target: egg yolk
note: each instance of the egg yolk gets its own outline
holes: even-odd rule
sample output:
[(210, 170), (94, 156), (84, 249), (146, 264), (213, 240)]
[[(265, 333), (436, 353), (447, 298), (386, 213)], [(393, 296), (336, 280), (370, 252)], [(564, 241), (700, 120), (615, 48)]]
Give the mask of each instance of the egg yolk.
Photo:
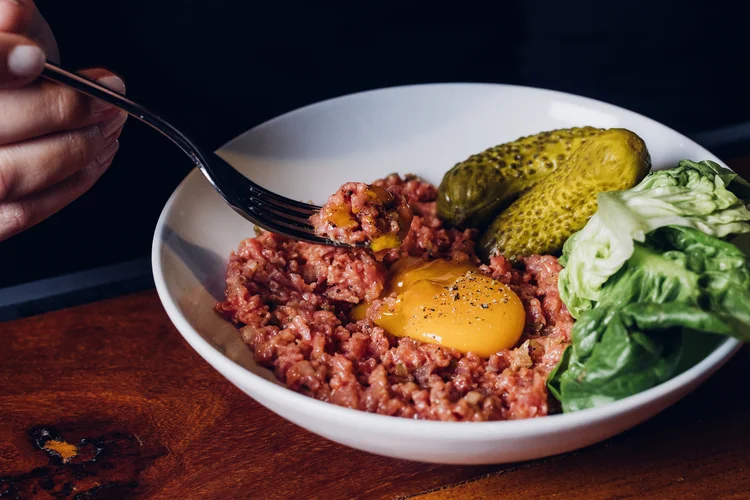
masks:
[[(486, 358), (501, 350), (513, 347), (518, 341), (523, 331), (525, 322), (525, 310), (518, 296), (506, 285), (483, 274), (474, 266), (441, 260), (426, 262), (415, 259), (405, 259), (395, 264), (386, 290), (386, 294), (397, 293), (396, 303), (384, 303), (377, 312), (374, 322), (395, 336), (403, 336), (456, 349), (464, 353), (470, 352)], [(362, 304), (353, 311), (353, 319), (361, 319), (369, 304)]]

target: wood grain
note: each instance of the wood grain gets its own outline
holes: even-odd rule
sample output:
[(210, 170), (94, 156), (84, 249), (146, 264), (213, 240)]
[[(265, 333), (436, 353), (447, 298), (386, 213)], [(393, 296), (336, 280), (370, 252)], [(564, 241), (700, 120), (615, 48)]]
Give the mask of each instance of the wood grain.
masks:
[(655, 498), (707, 499), (722, 498), (750, 498), (750, 434), (744, 430), (750, 416), (750, 404), (742, 386), (750, 371), (750, 347), (744, 347), (729, 363), (697, 391), (647, 423), (598, 445), (576, 452), (545, 460), (531, 462), (467, 483), (417, 496), (421, 500), (431, 500), (459, 498), (468, 500), (484, 498), (490, 494), (506, 499), (553, 498), (597, 499), (604, 498), (632, 499)]
[[(743, 381), (747, 378), (750, 348), (745, 348), (701, 389), (651, 421), (607, 442), (579, 452), (530, 463), (480, 467), (439, 466), (394, 460), (352, 450), (310, 434), (267, 411), (227, 382), (189, 348), (169, 322), (154, 292), (147, 292), (4, 324), (0, 366), (0, 493), (12, 498), (73, 498), (81, 492), (92, 492), (87, 498), (394, 498), (413, 495), (486, 476), (480, 480), (431, 493), (425, 498), (482, 498), (490, 492), (502, 493), (502, 498), (533, 498), (557, 495), (590, 498), (638, 498), (693, 494), (693, 498), (719, 497), (731, 493), (750, 495), (750, 434), (744, 430), (750, 414)], [(79, 454), (66, 463), (43, 445), (52, 438), (79, 447)]]
[[(153, 290), (0, 325), (0, 498), (266, 498), (451, 498), (750, 498), (750, 434), (746, 430), (750, 409), (744, 381), (749, 377), (750, 347), (744, 349), (700, 389), (654, 419), (604, 443), (574, 453), (528, 463), (499, 466), (465, 467), (431, 465), (390, 459), (352, 450), (311, 434), (269, 412), (231, 385), (193, 352), (170, 323)], [(746, 176), (750, 170), (750, 157), (729, 163)]]
[[(380, 498), (411, 494), (488, 473), (498, 467), (442, 467), (385, 459), (346, 448), (311, 434), (267, 411), (229, 383), (190, 349), (170, 323), (154, 292), (146, 292), (3, 324), (2, 329), (3, 348), (0, 352), (0, 485), (0, 493), (27, 495), (34, 490), (42, 499), (60, 493), (64, 499), (97, 487), (94, 498), (122, 498), (130, 496), (157, 498)], [(69, 444), (79, 444), (82, 438), (105, 450), (96, 462), (86, 462), (74, 459), (67, 463), (38, 446), (39, 434), (45, 430)]]

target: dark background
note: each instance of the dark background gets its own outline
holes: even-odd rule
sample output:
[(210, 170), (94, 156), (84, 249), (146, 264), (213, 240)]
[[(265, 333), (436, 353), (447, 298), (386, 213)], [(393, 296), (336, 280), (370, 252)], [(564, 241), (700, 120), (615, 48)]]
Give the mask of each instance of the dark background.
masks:
[[(243, 131), (277, 115), (323, 99), (379, 87), (430, 82), (499, 82), (551, 88), (605, 100), (647, 115), (689, 135), (750, 120), (750, 100), (747, 95), (748, 3), (656, 1), (644, 2), (560, 1), (430, 2), (386, 1), (370, 2), (330, 2), (219, 0), (130, 0), (125, 2), (38, 0), (38, 5), (56, 34), (64, 66), (72, 68), (104, 66), (124, 76), (130, 97), (156, 110), (214, 149)], [(3, 259), (0, 287), (147, 256), (155, 223), (167, 198), (193, 165), (172, 144), (132, 119), (121, 136), (121, 149), (111, 169), (91, 191), (51, 219), (0, 244)]]

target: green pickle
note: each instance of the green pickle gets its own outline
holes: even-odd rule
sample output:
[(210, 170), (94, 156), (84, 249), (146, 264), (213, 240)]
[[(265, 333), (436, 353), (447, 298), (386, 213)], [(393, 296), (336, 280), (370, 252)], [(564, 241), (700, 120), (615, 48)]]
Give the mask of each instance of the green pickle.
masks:
[(444, 176), (438, 189), (437, 208), (439, 217), (450, 224), (460, 227), (483, 227), (516, 198), (554, 172), (589, 138), (603, 130), (589, 126), (554, 130), (519, 138), (514, 141), (496, 146), (474, 155), (450, 169)]
[(500, 254), (512, 261), (522, 256), (537, 254), (557, 254), (568, 237), (582, 228), (597, 209), (597, 195), (601, 192), (629, 189), (642, 180), (651, 169), (651, 159), (645, 143), (638, 135), (626, 129), (614, 128), (599, 133), (576, 150), (568, 160), (561, 165), (554, 175), (547, 177), (523, 194), (495, 218), (480, 240), (479, 249), (480, 256), (487, 261), (492, 256)]

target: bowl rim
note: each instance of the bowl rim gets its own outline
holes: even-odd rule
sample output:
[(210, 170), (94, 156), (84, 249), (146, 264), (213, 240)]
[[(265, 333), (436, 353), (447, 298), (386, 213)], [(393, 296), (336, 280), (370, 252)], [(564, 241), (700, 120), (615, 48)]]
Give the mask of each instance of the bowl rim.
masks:
[[(574, 429), (621, 415), (666, 397), (670, 394), (710, 376), (730, 359), (742, 347), (742, 342), (734, 338), (727, 338), (719, 343), (708, 356), (676, 376), (658, 385), (634, 395), (594, 408), (527, 419), (481, 422), (458, 422), (411, 419), (372, 413), (348, 408), (315, 399), (266, 379), (235, 362), (210, 344), (189, 322), (180, 311), (180, 307), (169, 293), (161, 260), (162, 238), (170, 212), (184, 186), (193, 181), (193, 176), (203, 176), (197, 169), (193, 169), (177, 186), (164, 206), (155, 227), (151, 252), (152, 272), (158, 296), (170, 320), (190, 346), (215, 369), (236, 386), (249, 386), (265, 399), (287, 408), (295, 408), (297, 412), (346, 426), (407, 436), (419, 432), (420, 436), (456, 440), (483, 440), (492, 436), (505, 435), (520, 438), (527, 436)], [(715, 158), (713, 154), (686, 136), (655, 120), (623, 107), (580, 95), (531, 86), (508, 84), (457, 82), (416, 84), (386, 87), (347, 94), (316, 102), (287, 112), (264, 122), (238, 135), (219, 148), (219, 153), (248, 134), (310, 108), (370, 94), (398, 91), (410, 88), (442, 86), (453, 87), (467, 87), (476, 86), (546, 93), (604, 107), (639, 118), (668, 129), (682, 138), (684, 142), (702, 149)], [(721, 165), (727, 167), (722, 161), (718, 160)]]

